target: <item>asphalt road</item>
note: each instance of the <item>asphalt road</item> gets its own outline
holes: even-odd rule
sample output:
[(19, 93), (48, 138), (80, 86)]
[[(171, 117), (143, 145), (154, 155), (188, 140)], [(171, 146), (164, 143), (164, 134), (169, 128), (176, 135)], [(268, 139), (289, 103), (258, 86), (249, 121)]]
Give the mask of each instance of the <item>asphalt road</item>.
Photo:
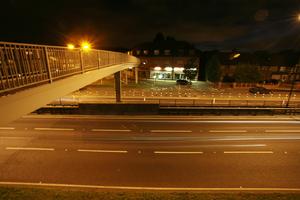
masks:
[(199, 119), (195, 118), (185, 119), (181, 117), (156, 119), (139, 117), (132, 118), (122, 117), (110, 117), (104, 118), (92, 117), (64, 117), (46, 116), (44, 117), (32, 117), (20, 119), (6, 127), (0, 127), (0, 184), (4, 182), (17, 183), (74, 184), (84, 186), (100, 186), (117, 189), (124, 187), (139, 189), (152, 188), (158, 189), (177, 188), (188, 190), (203, 188), (210, 188), (214, 189), (223, 188), (249, 188), (278, 190), (295, 188), (300, 191), (300, 121), (293, 119), (283, 119), (279, 118), (269, 119), (265, 118), (259, 119), (225, 119), (212, 117)]

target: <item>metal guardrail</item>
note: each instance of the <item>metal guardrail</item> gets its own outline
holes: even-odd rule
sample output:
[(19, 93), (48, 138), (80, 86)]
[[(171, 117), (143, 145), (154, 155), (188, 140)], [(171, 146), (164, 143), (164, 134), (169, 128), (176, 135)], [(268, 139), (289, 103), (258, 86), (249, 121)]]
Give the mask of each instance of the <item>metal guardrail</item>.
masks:
[[(239, 107), (256, 108), (260, 107), (263, 108), (267, 107), (278, 108), (285, 108), (285, 100), (244, 100), (234, 99), (236, 100), (228, 99), (212, 99), (190, 98), (182, 98), (180, 99), (164, 97), (166, 98), (146, 97), (123, 97), (122, 100), (123, 103), (129, 103), (152, 104), (158, 104), (163, 107)], [(77, 105), (80, 103), (114, 103), (115, 101), (114, 96), (108, 97), (99, 96), (91, 97), (76, 97), (65, 97), (57, 99), (48, 104), (53, 105)], [(300, 108), (300, 100), (291, 100), (289, 107), (292, 108)]]
[(7, 92), (17, 89), (33, 85), (50, 82), (50, 83), (58, 79), (92, 70), (98, 69), (113, 65), (131, 63), (136, 64), (140, 62), (137, 58), (123, 53), (92, 49), (90, 50), (84, 50), (77, 48), (73, 49), (69, 49), (65, 47), (51, 46), (14, 43), (0, 42), (0, 93)]

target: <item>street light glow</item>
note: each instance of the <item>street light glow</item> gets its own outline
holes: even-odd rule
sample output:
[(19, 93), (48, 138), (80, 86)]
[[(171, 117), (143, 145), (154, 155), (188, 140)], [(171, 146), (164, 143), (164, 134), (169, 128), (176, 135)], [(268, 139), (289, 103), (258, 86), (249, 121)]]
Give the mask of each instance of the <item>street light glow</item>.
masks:
[(300, 14), (298, 14), (298, 21), (300, 21)]
[(76, 47), (72, 44), (69, 44), (68, 43), (67, 48), (72, 50), (73, 49)]
[(91, 44), (88, 42), (82, 42), (81, 47), (83, 50), (89, 50), (91, 48)]
[(240, 53), (237, 53), (233, 55), (233, 58), (238, 58), (240, 55)]

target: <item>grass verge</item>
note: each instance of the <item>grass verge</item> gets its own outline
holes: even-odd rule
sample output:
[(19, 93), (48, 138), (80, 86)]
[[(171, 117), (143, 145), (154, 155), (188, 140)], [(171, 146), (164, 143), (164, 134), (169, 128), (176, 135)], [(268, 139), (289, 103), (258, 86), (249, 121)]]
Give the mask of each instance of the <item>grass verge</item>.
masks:
[(0, 189), (0, 199), (3, 200), (300, 200), (300, 193), (241, 193), (237, 192), (231, 193), (208, 193), (210, 192), (202, 193), (195, 193), (173, 192), (131, 192), (114, 192), (110, 191), (110, 192), (95, 190), (78, 190), (74, 189), (42, 188), (18, 187), (5, 187), (1, 186)]

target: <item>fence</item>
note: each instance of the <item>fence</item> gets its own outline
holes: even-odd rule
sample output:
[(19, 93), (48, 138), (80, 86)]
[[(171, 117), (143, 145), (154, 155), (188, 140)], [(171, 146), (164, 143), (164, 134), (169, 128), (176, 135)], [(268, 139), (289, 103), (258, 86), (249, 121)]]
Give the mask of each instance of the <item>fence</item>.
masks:
[[(158, 104), (163, 107), (202, 107), (200, 106), (209, 107), (267, 107), (282, 108), (286, 107), (286, 100), (257, 100), (251, 99), (253, 100), (225, 99), (218, 99), (214, 98), (212, 99), (206, 98), (208, 99), (194, 98), (183, 98), (179, 99), (173, 98), (158, 98), (152, 97), (148, 98), (144, 97), (126, 97), (122, 98), (122, 103), (130, 103), (153, 104)], [(80, 103), (111, 103), (115, 102), (115, 98), (111, 97), (112, 98), (106, 97), (82, 97), (84, 98), (78, 97), (65, 97), (56, 100), (50, 103), (50, 105), (77, 105)], [(291, 100), (289, 106), (289, 107), (294, 108), (300, 108), (300, 100)]]
[(84, 50), (76, 48), (74, 49), (70, 49), (63, 47), (15, 43), (0, 42), (0, 93), (6, 92), (17, 89), (33, 85), (54, 81), (58, 79), (92, 70), (98, 69), (113, 65), (131, 63), (137, 64), (139, 60), (132, 56), (122, 53), (100, 50)]

